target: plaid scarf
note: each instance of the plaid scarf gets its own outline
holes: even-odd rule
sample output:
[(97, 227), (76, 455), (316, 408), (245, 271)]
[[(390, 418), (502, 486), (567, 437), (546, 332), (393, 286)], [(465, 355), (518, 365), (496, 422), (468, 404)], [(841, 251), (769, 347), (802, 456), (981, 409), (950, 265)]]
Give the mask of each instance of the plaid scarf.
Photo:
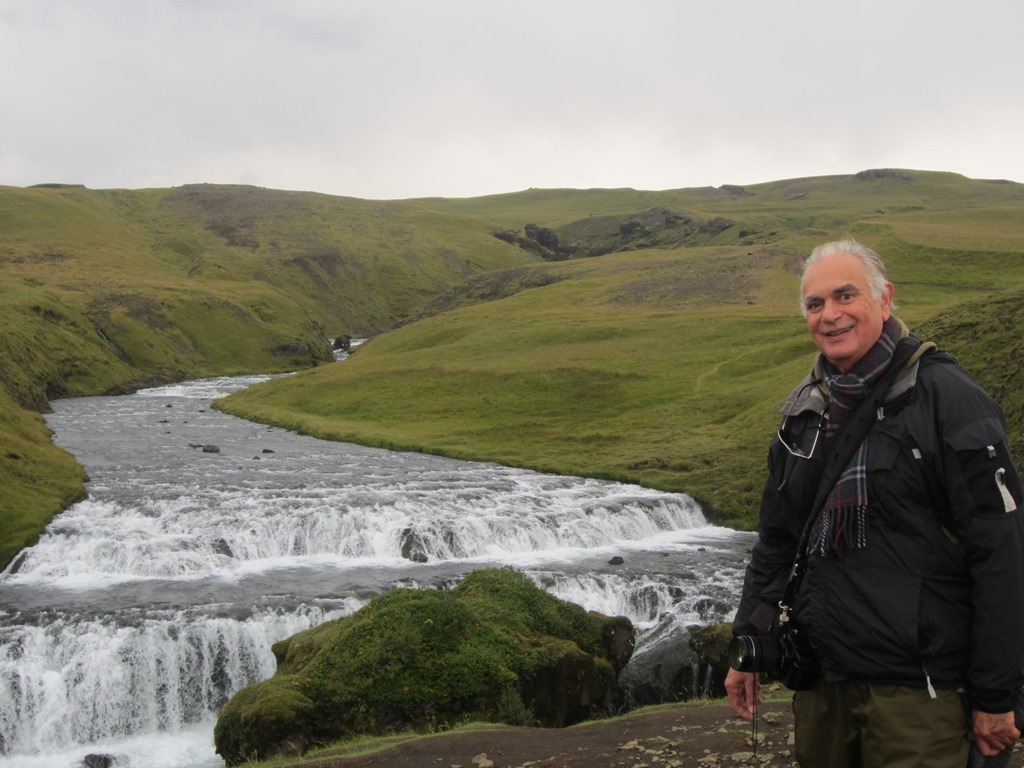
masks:
[[(856, 452), (834, 486), (811, 532), (809, 552), (824, 557), (838, 557), (845, 549), (861, 549), (867, 546), (868, 515), (867, 468), (868, 439), (864, 439), (860, 444)], [(881, 337), (849, 373), (843, 374), (821, 354), (816, 367), (820, 372), (830, 397), (828, 420), (825, 435), (826, 447), (890, 362), (897, 344), (904, 332), (904, 325), (891, 315), (883, 325)]]

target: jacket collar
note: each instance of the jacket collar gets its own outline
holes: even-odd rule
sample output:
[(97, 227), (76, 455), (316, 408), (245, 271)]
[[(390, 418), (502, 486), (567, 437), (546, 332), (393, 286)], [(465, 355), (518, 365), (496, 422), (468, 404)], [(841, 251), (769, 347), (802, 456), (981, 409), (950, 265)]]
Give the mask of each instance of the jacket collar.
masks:
[[(803, 380), (791, 393), (779, 411), (793, 415), (808, 411), (820, 415), (828, 410), (830, 398), (818, 368), (820, 363), (816, 362), (814, 367)], [(891, 385), (885, 399), (886, 404), (891, 402), (913, 389), (916, 384), (921, 356), (930, 350), (938, 348), (934, 342), (921, 342), (910, 359)], [(903, 336), (910, 335), (906, 331)]]

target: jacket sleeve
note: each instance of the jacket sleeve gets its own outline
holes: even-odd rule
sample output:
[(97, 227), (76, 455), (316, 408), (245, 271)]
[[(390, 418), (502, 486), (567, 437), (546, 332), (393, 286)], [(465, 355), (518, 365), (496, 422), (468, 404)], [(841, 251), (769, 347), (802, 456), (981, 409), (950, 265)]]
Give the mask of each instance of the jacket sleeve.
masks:
[(938, 421), (946, 489), (952, 518), (949, 524), (960, 542), (972, 579), (971, 665), (968, 674), (974, 708), (997, 713), (1012, 710), (1012, 693), (1024, 684), (1024, 517), (1021, 481), (1007, 446), (1005, 423), (1001, 409), (962, 369), (941, 366), (952, 373), (950, 383), (939, 396)]
[(746, 568), (743, 587), (738, 610), (733, 622), (733, 635), (765, 634), (771, 631), (777, 612), (778, 602), (782, 597), (797, 548), (799, 532), (794, 534), (781, 509), (781, 501), (773, 474), (769, 471), (760, 504), (758, 537), (751, 551), (751, 558)]

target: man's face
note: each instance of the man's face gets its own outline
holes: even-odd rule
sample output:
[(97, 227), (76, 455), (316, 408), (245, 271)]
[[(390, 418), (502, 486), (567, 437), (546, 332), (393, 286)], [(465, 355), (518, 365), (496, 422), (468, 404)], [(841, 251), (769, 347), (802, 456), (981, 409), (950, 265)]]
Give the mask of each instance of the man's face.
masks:
[(822, 258), (808, 269), (803, 280), (802, 293), (808, 326), (815, 345), (841, 372), (848, 373), (863, 357), (880, 337), (883, 324), (891, 315), (894, 288), (889, 282), (879, 300), (872, 297), (864, 263), (853, 254), (841, 253)]

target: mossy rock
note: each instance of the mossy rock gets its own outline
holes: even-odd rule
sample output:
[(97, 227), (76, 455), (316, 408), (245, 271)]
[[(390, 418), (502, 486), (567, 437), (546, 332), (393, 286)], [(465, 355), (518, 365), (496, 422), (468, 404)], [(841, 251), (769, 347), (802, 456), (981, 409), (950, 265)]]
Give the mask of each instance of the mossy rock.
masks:
[(711, 667), (714, 675), (723, 681), (729, 669), (729, 649), (733, 636), (731, 622), (723, 622), (703, 627), (693, 632), (689, 641), (689, 645), (700, 658)]
[(214, 737), (218, 751), (233, 756), (231, 764), (280, 756), (295, 756), (304, 752), (310, 741), (309, 716), (314, 706), (313, 701), (301, 692), (296, 681), (275, 678), (239, 691), (222, 711), (215, 726)]
[(535, 586), (525, 575), (510, 569), (486, 569), (469, 574), (453, 589), (394, 589), (376, 598), (354, 614), (298, 634), (273, 646), (279, 669), (272, 679), (244, 688), (223, 708), (214, 733), (217, 751), (229, 765), (280, 754), (312, 743), (408, 729), (432, 730), (471, 720), (552, 726), (563, 726), (608, 714), (615, 696), (618, 673), (631, 655), (634, 630), (628, 619), (603, 617), (556, 598)]

